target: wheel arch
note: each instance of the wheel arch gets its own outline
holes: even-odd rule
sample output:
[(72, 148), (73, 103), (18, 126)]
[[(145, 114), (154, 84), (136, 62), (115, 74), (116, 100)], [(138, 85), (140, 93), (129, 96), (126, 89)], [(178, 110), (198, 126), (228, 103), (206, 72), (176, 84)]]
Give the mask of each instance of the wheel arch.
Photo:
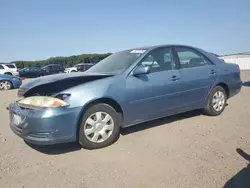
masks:
[(3, 74), (10, 75), (14, 75), (10, 72), (6, 72)]
[(87, 111), (86, 110), (93, 106), (97, 104), (103, 103), (108, 105), (115, 109), (117, 112), (121, 123), (122, 123), (124, 119), (124, 115), (123, 110), (118, 102), (113, 99), (106, 97), (105, 98), (101, 98), (91, 101), (85, 105), (83, 107), (78, 117), (77, 121), (76, 138), (77, 142), (79, 139), (79, 131), (83, 114)]
[(1, 79), (0, 82), (5, 81), (6, 81), (10, 82), (11, 86), (10, 90), (11, 89), (15, 88), (14, 87), (14, 84), (11, 80), (5, 79)]
[(229, 88), (227, 84), (223, 82), (221, 82), (216, 85), (217, 86), (221, 86), (225, 91), (228, 99), (230, 96), (230, 92)]

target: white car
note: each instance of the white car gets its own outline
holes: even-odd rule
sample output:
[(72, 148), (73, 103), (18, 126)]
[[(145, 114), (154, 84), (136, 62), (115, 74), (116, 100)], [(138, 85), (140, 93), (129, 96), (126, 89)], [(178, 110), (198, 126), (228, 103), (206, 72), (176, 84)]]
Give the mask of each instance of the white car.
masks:
[(0, 74), (6, 74), (15, 76), (19, 76), (18, 68), (17, 68), (15, 64), (9, 63), (0, 63)]
[(77, 72), (77, 67), (75, 66), (73, 67), (65, 68), (64, 72), (67, 73)]

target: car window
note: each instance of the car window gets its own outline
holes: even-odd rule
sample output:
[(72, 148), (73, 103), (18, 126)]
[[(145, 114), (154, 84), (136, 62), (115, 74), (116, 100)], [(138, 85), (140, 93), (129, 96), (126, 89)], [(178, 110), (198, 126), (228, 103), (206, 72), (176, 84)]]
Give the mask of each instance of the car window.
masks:
[(5, 65), (9, 68), (15, 68), (15, 66), (13, 65)]
[(151, 68), (151, 72), (157, 72), (162, 71), (171, 70), (175, 69), (176, 65), (171, 52), (171, 48), (163, 48), (152, 51), (146, 57), (140, 64), (140, 65), (145, 66), (150, 66)]
[(190, 68), (195, 67), (206, 66), (212, 64), (209, 61), (205, 60), (204, 56), (198, 52), (190, 48), (184, 47), (176, 47), (176, 52), (180, 62), (180, 68)]
[(0, 64), (0, 69), (4, 69), (5, 68), (1, 65)]
[(61, 70), (61, 66), (57, 65), (53, 65), (52, 68), (52, 70)]
[(37, 71), (39, 69), (36, 67), (31, 67), (30, 70), (33, 71)]

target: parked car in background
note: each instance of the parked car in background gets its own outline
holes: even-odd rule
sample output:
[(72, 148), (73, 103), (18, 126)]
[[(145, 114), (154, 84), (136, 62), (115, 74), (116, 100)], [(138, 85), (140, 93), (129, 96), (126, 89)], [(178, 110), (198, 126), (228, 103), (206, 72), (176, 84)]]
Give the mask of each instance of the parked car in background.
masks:
[(15, 64), (11, 63), (0, 63), (0, 74), (4, 74), (16, 76), (19, 76), (19, 72), (18, 69)]
[(64, 72), (66, 73), (77, 72), (78, 70), (77, 69), (77, 65), (76, 65), (72, 67), (65, 68)]
[(49, 71), (45, 69), (37, 67), (26, 67), (24, 68), (19, 71), (19, 76), (21, 77), (28, 78), (32, 78), (48, 75), (49, 73)]
[(88, 63), (81, 63), (83, 64), (78, 64), (76, 65), (78, 73), (79, 72), (83, 72), (87, 70), (96, 64)]
[(0, 74), (0, 90), (7, 90), (19, 88), (22, 83), (22, 80), (19, 78), (15, 76), (4, 74)]
[(228, 99), (240, 92), (242, 85), (239, 66), (235, 64), (224, 63), (216, 57), (205, 51), (195, 47), (180, 45), (163, 45), (161, 46), (145, 47), (121, 51), (113, 54), (104, 59), (83, 73), (54, 75), (38, 78), (22, 85), (18, 91), (18, 95), (23, 99), (9, 105), (10, 127), (14, 132), (28, 142), (40, 145), (45, 145), (77, 141), (85, 148), (92, 149), (102, 148), (113, 143), (119, 138), (120, 128), (126, 127), (167, 116), (197, 109), (202, 109), (205, 114), (212, 116), (220, 115), (224, 111)]
[(54, 74), (63, 73), (65, 69), (64, 68), (63, 66), (56, 64), (49, 64), (51, 65), (47, 65), (41, 68), (44, 69), (50, 73), (48, 74)]

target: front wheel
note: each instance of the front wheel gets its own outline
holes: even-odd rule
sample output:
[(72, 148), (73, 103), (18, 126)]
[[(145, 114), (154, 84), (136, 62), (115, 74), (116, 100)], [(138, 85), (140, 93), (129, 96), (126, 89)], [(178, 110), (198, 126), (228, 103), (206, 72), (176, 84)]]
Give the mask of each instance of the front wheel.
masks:
[(227, 96), (225, 90), (220, 86), (216, 86), (210, 94), (209, 96), (207, 105), (204, 110), (203, 110), (205, 114), (212, 116), (217, 116), (221, 114), (224, 110), (226, 105), (227, 100)]
[(106, 104), (97, 104), (87, 109), (83, 116), (80, 126), (79, 131), (79, 142), (84, 148), (89, 149), (97, 149), (102, 148), (108, 146), (112, 144), (119, 138), (120, 132), (120, 122), (119, 115), (114, 108)]

